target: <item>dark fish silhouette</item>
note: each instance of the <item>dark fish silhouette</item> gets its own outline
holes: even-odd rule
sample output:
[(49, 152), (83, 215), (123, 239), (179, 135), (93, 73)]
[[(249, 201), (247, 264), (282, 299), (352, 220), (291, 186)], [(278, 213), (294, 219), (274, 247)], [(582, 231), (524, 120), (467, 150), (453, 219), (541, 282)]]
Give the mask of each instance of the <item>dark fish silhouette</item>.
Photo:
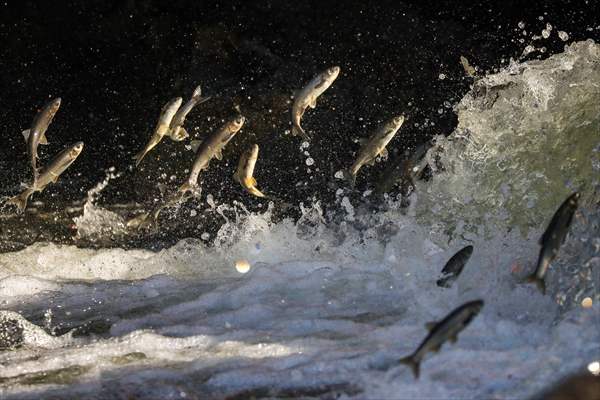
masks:
[(572, 219), (577, 207), (580, 194), (576, 192), (567, 198), (561, 205), (555, 213), (550, 223), (540, 239), (539, 243), (541, 247), (535, 272), (527, 278), (527, 283), (534, 283), (544, 295), (546, 290), (545, 279), (544, 279), (551, 262), (556, 258), (560, 247), (565, 241)]
[(458, 278), (462, 271), (464, 267), (470, 258), (472, 254), (473, 250), (473, 246), (470, 245), (465, 247), (452, 256), (448, 261), (443, 268), (441, 272), (441, 277), (436, 281), (437, 286), (447, 288), (451, 287), (454, 281)]
[(482, 300), (476, 300), (464, 304), (453, 311), (440, 322), (432, 322), (425, 325), (430, 331), (429, 333), (414, 353), (407, 357), (400, 359), (399, 362), (410, 366), (416, 379), (418, 379), (420, 372), (420, 364), (427, 352), (438, 352), (443, 344), (449, 340), (453, 343), (456, 342), (458, 334), (467, 326), (480, 311), (484, 303)]

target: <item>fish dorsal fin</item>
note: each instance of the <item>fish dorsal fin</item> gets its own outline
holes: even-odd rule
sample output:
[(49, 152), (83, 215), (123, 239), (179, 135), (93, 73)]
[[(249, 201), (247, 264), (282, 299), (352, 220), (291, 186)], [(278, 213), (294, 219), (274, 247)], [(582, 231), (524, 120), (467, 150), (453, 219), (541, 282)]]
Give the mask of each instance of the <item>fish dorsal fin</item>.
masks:
[(360, 138), (359, 137), (358, 142), (361, 146), (364, 146), (367, 142), (368, 139), (366, 138)]
[(27, 130), (23, 130), (22, 133), (23, 136), (25, 141), (27, 142), (30, 134), (30, 129), (25, 129)]
[(314, 98), (309, 102), (308, 106), (312, 109), (316, 108), (317, 102), (316, 96), (315, 98)]
[(216, 150), (214, 154), (215, 158), (219, 159), (217, 160), (222, 160), (223, 156), (222, 158), (222, 151), (220, 150)]
[(425, 328), (429, 331), (431, 331), (437, 324), (437, 322), (435, 321), (425, 322)]
[(202, 140), (192, 140), (190, 143), (190, 145), (193, 151), (196, 153), (202, 142)]

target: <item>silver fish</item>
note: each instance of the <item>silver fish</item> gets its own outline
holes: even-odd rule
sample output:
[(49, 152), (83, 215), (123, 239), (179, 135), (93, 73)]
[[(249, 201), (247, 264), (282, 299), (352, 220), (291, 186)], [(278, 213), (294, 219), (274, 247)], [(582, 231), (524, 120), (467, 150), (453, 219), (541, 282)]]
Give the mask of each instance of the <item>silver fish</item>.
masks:
[(473, 319), (480, 311), (485, 303), (481, 300), (476, 300), (464, 304), (454, 310), (441, 321), (429, 323), (425, 326), (429, 329), (429, 333), (419, 346), (416, 351), (409, 356), (399, 360), (400, 363), (409, 365), (412, 369), (414, 376), (418, 379), (420, 372), (420, 364), (427, 352), (438, 352), (443, 344), (449, 340), (453, 343), (456, 342), (458, 335)]
[(51, 160), (47, 167), (41, 172), (37, 180), (33, 182), (31, 186), (27, 187), (22, 193), (8, 200), (8, 203), (16, 205), (21, 212), (26, 208), (28, 199), (33, 193), (43, 191), (48, 184), (57, 182), (60, 175), (72, 164), (82, 151), (84, 145), (83, 142), (77, 142), (63, 150)]
[(550, 223), (540, 239), (539, 243), (541, 247), (537, 263), (536, 270), (527, 279), (527, 283), (534, 283), (544, 295), (546, 290), (545, 277), (547, 271), (551, 263), (557, 256), (560, 246), (564, 243), (575, 212), (577, 208), (580, 194), (576, 192), (567, 198), (561, 205), (552, 218)]
[(356, 160), (348, 170), (344, 171), (345, 178), (354, 186), (356, 181), (356, 176), (361, 167), (366, 164), (370, 165), (374, 165), (376, 158), (380, 155), (387, 157), (387, 151), (385, 148), (400, 128), (404, 122), (405, 117), (402, 115), (396, 117), (382, 125), (370, 138), (364, 141)]
[(341, 67), (335, 66), (329, 68), (315, 77), (299, 92), (295, 98), (292, 109), (292, 133), (294, 136), (299, 135), (303, 137), (305, 141), (310, 141), (311, 138), (309, 134), (304, 131), (300, 124), (303, 116), (308, 107), (315, 109), (317, 98), (328, 89), (339, 74)]
[(473, 250), (473, 246), (469, 245), (459, 251), (450, 258), (443, 268), (441, 273), (441, 277), (436, 282), (437, 286), (447, 288), (451, 287), (454, 281), (458, 278), (462, 271), (464, 267), (470, 258), (472, 254)]
[(61, 104), (61, 98), (56, 98), (48, 103), (38, 112), (34, 118), (30, 129), (24, 130), (22, 133), (27, 144), (27, 149), (33, 173), (34, 181), (37, 180), (38, 176), (37, 159), (38, 159), (37, 150), (39, 144), (47, 145), (48, 143), (45, 133), (46, 132)]
[(242, 153), (240, 157), (237, 169), (234, 175), (234, 179), (241, 184), (244, 189), (254, 196), (263, 198), (267, 197), (256, 187), (257, 183), (256, 180), (253, 176), (255, 165), (258, 157), (259, 147), (257, 144), (253, 144), (249, 149)]
[(213, 157), (222, 160), (222, 150), (227, 144), (237, 133), (242, 127), (246, 118), (240, 115), (225, 123), (219, 130), (215, 132), (199, 145), (196, 154), (190, 174), (186, 182), (180, 187), (179, 191), (184, 193), (189, 191), (198, 192), (198, 177), (201, 171), (208, 168), (209, 164)]
[(208, 101), (211, 97), (201, 97), (201, 86), (197, 86), (193, 93), (192, 98), (177, 110), (170, 123), (168, 136), (175, 141), (181, 141), (190, 136), (183, 126), (187, 115), (195, 106), (204, 102)]
[(162, 140), (164, 136), (168, 134), (171, 122), (175, 114), (182, 104), (182, 97), (178, 97), (172, 99), (164, 105), (161, 111), (158, 122), (154, 130), (154, 132), (150, 140), (142, 150), (133, 157), (136, 161), (136, 165), (137, 167), (146, 154)]

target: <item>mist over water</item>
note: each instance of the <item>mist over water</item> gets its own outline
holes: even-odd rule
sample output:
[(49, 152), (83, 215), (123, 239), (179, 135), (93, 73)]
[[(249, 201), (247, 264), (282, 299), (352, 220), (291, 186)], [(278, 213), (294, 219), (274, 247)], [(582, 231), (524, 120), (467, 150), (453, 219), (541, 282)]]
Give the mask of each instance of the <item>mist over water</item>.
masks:
[[(431, 180), (418, 182), (407, 209), (390, 196), (374, 211), (367, 195), (357, 200), (348, 189), (339, 190), (333, 203), (303, 203), (297, 219), (275, 217), (278, 202), (265, 203), (264, 212), (249, 211), (242, 203), (218, 204), (209, 196), (192, 212), (209, 214), (221, 220), (217, 231), (186, 239), (157, 252), (144, 249), (86, 248), (42, 242), (0, 256), (0, 345), (17, 348), (0, 352), (0, 388), (3, 398), (150, 398), (233, 398), (301, 396), (355, 398), (526, 398), (569, 373), (582, 371), (600, 356), (600, 213), (598, 209), (600, 130), (600, 46), (589, 41), (574, 43), (563, 52), (542, 61), (515, 62), (499, 72), (482, 77), (456, 107), (459, 121), (456, 131), (447, 138), (439, 138), (426, 157), (434, 171)], [(426, 335), (425, 322), (441, 319), (461, 303), (480, 298), (486, 302), (481, 314), (460, 334), (458, 342), (425, 359), (419, 381), (397, 360), (411, 353)], [(547, 276), (548, 294), (544, 297), (532, 286), (519, 283), (534, 269), (539, 249), (538, 240), (556, 208), (575, 189), (584, 195), (569, 235)], [(95, 197), (119, 174), (109, 170), (105, 180), (89, 192), (73, 223), (79, 238), (127, 243), (128, 234), (122, 209), (95, 204)], [(466, 244), (475, 249), (462, 274), (450, 289), (435, 286), (445, 261)], [(243, 260), (251, 266), (247, 274), (235, 269)], [(591, 307), (581, 307), (585, 298), (591, 298)], [(168, 215), (191, 210), (171, 210)]]

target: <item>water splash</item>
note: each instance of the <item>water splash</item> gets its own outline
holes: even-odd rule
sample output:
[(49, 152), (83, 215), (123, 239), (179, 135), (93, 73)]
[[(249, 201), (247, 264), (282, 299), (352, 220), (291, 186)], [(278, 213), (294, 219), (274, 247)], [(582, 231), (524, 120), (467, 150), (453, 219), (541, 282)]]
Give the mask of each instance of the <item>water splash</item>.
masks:
[(599, 173), (594, 166), (598, 164), (598, 152), (594, 151), (600, 144), (600, 114), (597, 106), (600, 102), (600, 46), (591, 41), (568, 45), (564, 53), (554, 55), (543, 61), (530, 61), (520, 64), (514, 64), (496, 74), (487, 76), (476, 82), (472, 91), (468, 93), (456, 107), (459, 123), (454, 133), (447, 138), (438, 138), (437, 145), (429, 157), (438, 157), (444, 171), (435, 175), (431, 182), (418, 184), (418, 189), (421, 193), (418, 214), (421, 218), (442, 220), (445, 226), (452, 226), (454, 221), (464, 218), (469, 228), (487, 224), (493, 219), (492, 230), (498, 224), (527, 232), (529, 228), (541, 225), (560, 202), (575, 190), (580, 190), (584, 197), (583, 205), (598, 202)]
[(119, 178), (123, 172), (116, 173), (113, 166), (106, 171), (106, 177), (94, 187), (87, 192), (87, 196), (83, 208), (83, 215), (74, 218), (74, 222), (77, 230), (77, 239), (86, 239), (90, 241), (113, 239), (113, 240), (123, 236), (127, 233), (125, 221), (119, 214), (98, 206), (95, 203), (99, 195), (108, 185), (111, 180)]

